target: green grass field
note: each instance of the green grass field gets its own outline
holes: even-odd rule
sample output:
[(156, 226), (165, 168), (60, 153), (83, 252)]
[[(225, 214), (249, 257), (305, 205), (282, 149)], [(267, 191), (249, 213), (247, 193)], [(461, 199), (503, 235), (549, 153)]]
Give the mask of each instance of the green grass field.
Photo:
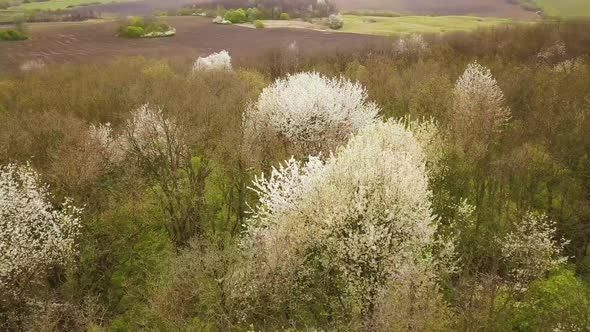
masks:
[(464, 31), (469, 31), (501, 24), (505, 24), (513, 22), (512, 20), (500, 18), (489, 18), (469, 16), (410, 16), (392, 17), (368, 16), (344, 15), (344, 27), (339, 31), (353, 33), (381, 35), (399, 35), (415, 33), (438, 33)]
[(534, 0), (537, 5), (543, 9), (548, 16), (555, 17), (590, 17), (590, 0)]

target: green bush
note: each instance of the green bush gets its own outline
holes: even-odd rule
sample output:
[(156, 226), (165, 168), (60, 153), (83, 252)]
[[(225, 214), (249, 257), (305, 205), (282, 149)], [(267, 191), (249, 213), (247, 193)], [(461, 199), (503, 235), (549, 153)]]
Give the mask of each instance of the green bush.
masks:
[(264, 22), (260, 20), (256, 20), (255, 22), (254, 20), (254, 26), (258, 29), (262, 29), (266, 26), (264, 26)]
[(9, 41), (16, 41), (25, 40), (29, 38), (22, 32), (17, 30), (11, 29), (7, 29), (9, 30), (0, 31), (0, 40)]
[(144, 28), (137, 26), (130, 25), (122, 29), (120, 35), (124, 37), (131, 38), (139, 38), (145, 34), (145, 32)]
[(235, 10), (230, 10), (225, 13), (224, 18), (225, 20), (229, 21), (234, 24), (239, 23), (243, 23), (247, 22), (247, 17), (246, 13), (242, 8)]
[(156, 32), (165, 32), (171, 29), (169, 25), (163, 22), (155, 21), (156, 22), (151, 22), (144, 25), (143, 28), (145, 31), (145, 33)]
[(587, 315), (590, 311), (590, 298), (587, 290), (582, 283), (576, 277), (573, 271), (563, 269), (553, 274), (546, 280), (537, 281), (532, 283), (525, 296), (524, 301), (520, 303), (516, 310), (517, 314), (514, 324), (515, 330), (520, 331), (533, 331), (556, 330), (560, 327), (566, 330), (573, 331), (577, 330), (581, 331), (590, 328), (590, 316)]
[(5, 0), (4, 1), (0, 1), (0, 9), (7, 9), (7, 8), (11, 7), (11, 6), (10, 2), (9, 2)]
[(287, 13), (281, 13), (279, 17), (280, 20), (291, 20), (291, 18), (289, 14)]

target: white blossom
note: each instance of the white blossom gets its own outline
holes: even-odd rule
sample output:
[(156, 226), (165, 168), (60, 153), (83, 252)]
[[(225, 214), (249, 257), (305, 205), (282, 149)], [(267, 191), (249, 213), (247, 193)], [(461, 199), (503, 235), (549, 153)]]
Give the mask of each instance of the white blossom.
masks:
[(434, 234), (436, 228), (435, 219), (432, 213), (424, 153), (410, 131), (398, 123), (391, 122), (373, 125), (352, 138), (349, 143), (323, 164), (319, 158), (312, 158), (304, 164), (291, 160), (278, 169), (274, 169), (269, 178), (256, 179), (254, 187), (260, 196), (260, 204), (247, 224), (247, 243), (260, 255), (265, 255), (270, 261), (285, 243), (294, 244), (299, 248), (292, 253), (316, 256), (324, 267), (336, 269), (339, 273), (347, 294), (365, 311), (374, 303), (385, 286), (400, 284), (413, 275), (412, 271), (433, 269), (435, 260), (428, 248), (435, 243)]
[(580, 72), (583, 71), (584, 67), (584, 58), (580, 57), (578, 58), (577, 58), (565, 60), (556, 64), (553, 68), (554, 71), (558, 73), (564, 73), (568, 74), (576, 72)]
[(65, 266), (77, 252), (76, 240), (80, 230), (80, 222), (79, 215), (82, 210), (73, 206), (70, 200), (66, 199), (59, 208), (54, 208), (50, 202), (52, 198), (46, 185), (42, 184), (37, 173), (29, 166), (18, 166), (10, 164), (0, 168), (0, 291), (15, 292), (16, 285), (26, 282), (43, 273), (50, 266)]
[(216, 24), (228, 25), (232, 24), (232, 22), (223, 18), (224, 17), (218, 16), (211, 21)]
[(175, 156), (184, 154), (186, 149), (180, 133), (180, 129), (178, 124), (165, 116), (160, 108), (152, 108), (149, 104), (145, 104), (132, 112), (131, 117), (127, 122), (121, 144), (127, 153), (131, 153), (145, 159), (163, 158), (166, 159), (173, 155)]
[(407, 37), (398, 39), (397, 48), (398, 53), (417, 52), (424, 50), (428, 48), (428, 44), (424, 40), (422, 34), (412, 34)]
[(567, 47), (563, 41), (559, 41), (553, 45), (541, 50), (537, 55), (538, 62), (550, 64), (558, 62), (564, 60), (567, 54)]
[(263, 90), (258, 100), (248, 115), (250, 130), (258, 132), (268, 128), (283, 137), (291, 143), (302, 148), (309, 153), (334, 148), (346, 142), (350, 135), (377, 121), (379, 109), (375, 103), (368, 101), (367, 91), (358, 83), (354, 83), (344, 78), (327, 78), (315, 73), (300, 73), (277, 80), (271, 85)]
[(223, 50), (222, 52), (214, 53), (206, 57), (200, 57), (194, 62), (193, 67), (193, 72), (199, 71), (218, 70), (232, 70), (231, 57), (227, 51)]
[(88, 132), (89, 145), (90, 144), (99, 148), (99, 152), (108, 163), (117, 164), (123, 160), (125, 151), (124, 152), (121, 140), (114, 136), (112, 128), (110, 123), (105, 123), (107, 124), (90, 125)]
[(454, 90), (454, 100), (451, 126), (458, 143), (466, 152), (477, 158), (481, 157), (511, 118), (510, 108), (506, 107), (503, 93), (488, 68), (482, 66), (476, 62), (468, 65), (466, 70), (456, 83)]
[(166, 37), (170, 37), (175, 35), (176, 33), (176, 29), (174, 28), (170, 28), (170, 30), (164, 31), (163, 32), (159, 31), (155, 31), (147, 33), (141, 36), (141, 38), (149, 38)]
[(516, 226), (515, 230), (506, 235), (501, 241), (502, 258), (508, 268), (509, 275), (518, 287), (524, 288), (531, 281), (544, 275), (549, 271), (566, 262), (567, 258), (562, 255), (563, 250), (568, 241), (561, 239), (556, 239), (556, 230), (553, 222), (549, 220), (547, 216), (528, 213), (520, 221)]

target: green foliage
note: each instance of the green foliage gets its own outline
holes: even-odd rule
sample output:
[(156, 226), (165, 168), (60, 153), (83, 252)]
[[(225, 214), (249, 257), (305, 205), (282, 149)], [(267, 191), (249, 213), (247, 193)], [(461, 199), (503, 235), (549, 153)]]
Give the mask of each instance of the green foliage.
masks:
[(540, 280), (532, 283), (526, 293), (523, 300), (515, 307), (516, 311), (514, 326), (516, 331), (552, 331), (558, 329), (570, 331), (582, 331), (590, 328), (590, 295), (582, 283), (577, 279), (572, 271), (564, 269), (554, 273), (546, 280)]
[(289, 14), (288, 13), (284, 13), (284, 12), (280, 14), (279, 19), (282, 20), (291, 20), (291, 18)]
[(141, 26), (137, 26), (132, 25), (125, 27), (120, 30), (120, 36), (128, 38), (139, 38), (145, 34), (145, 30)]
[(253, 22), (254, 26), (258, 29), (263, 29), (265, 27), (264, 22), (260, 20), (257, 20)]
[(168, 24), (163, 21), (159, 19), (146, 20), (140, 17), (134, 16), (123, 23), (119, 30), (119, 34), (121, 37), (132, 38), (139, 38), (151, 33), (163, 33), (168, 31), (172, 29)]
[(9, 29), (8, 30), (0, 31), (0, 40), (7, 41), (19, 41), (28, 39), (28, 37), (22, 32), (17, 30)]
[(257, 20), (261, 20), (265, 18), (265, 16), (263, 12), (257, 8), (248, 8), (246, 11), (247, 19), (249, 22), (253, 22)]
[(241, 8), (234, 10), (228, 10), (223, 16), (225, 20), (229, 21), (234, 24), (247, 22), (248, 18), (246, 12)]

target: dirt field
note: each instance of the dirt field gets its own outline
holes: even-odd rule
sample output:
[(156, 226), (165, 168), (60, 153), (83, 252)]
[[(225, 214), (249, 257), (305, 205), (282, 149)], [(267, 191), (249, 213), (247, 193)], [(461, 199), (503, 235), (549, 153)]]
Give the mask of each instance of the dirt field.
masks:
[(518, 19), (534, 19), (539, 17), (533, 12), (527, 11), (517, 5), (511, 4), (506, 0), (333, 0), (340, 9), (345, 10), (385, 10), (392, 11), (403, 14), (424, 15), (434, 14), (437, 15), (471, 15), (497, 17), (502, 17)]
[(32, 24), (27, 26), (32, 39), (20, 42), (4, 42), (0, 44), (0, 71), (16, 72), (23, 63), (28, 61), (41, 60), (48, 64), (55, 63), (92, 63), (111, 60), (118, 56), (143, 56), (156, 58), (171, 57), (189, 57), (194, 58), (224, 49), (228, 50), (236, 60), (252, 57), (277, 47), (286, 46), (296, 41), (302, 51), (313, 52), (331, 52), (341, 49), (349, 50), (386, 41), (380, 37), (350, 34), (289, 29), (271, 29), (259, 30), (242, 27), (217, 25), (210, 23), (210, 19), (194, 17), (174, 17), (167, 20), (177, 31), (177, 36), (168, 38), (142, 39), (125, 39), (114, 36), (118, 25), (114, 22), (103, 22)]

